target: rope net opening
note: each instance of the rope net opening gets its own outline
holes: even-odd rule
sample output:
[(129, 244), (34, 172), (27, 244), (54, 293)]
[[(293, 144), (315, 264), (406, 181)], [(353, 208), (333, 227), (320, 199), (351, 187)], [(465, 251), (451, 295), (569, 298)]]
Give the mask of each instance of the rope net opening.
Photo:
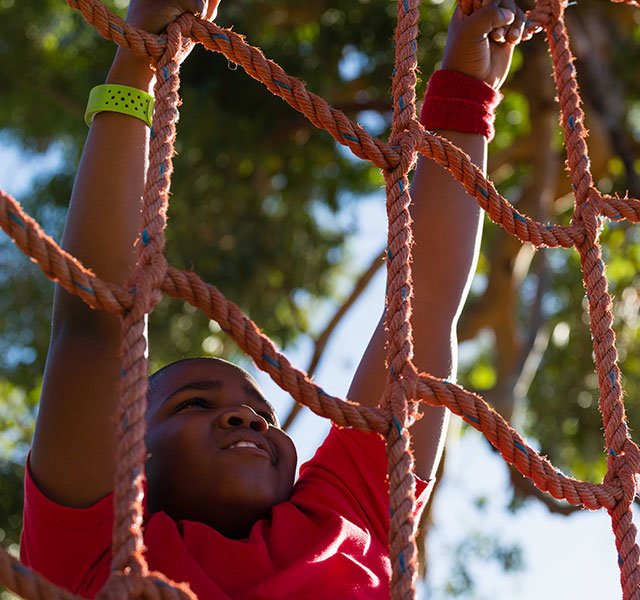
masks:
[[(419, 0), (397, 0), (396, 65), (392, 88), (394, 110), (391, 135), (388, 143), (373, 137), (249, 44), (239, 34), (188, 14), (181, 15), (161, 37), (134, 29), (95, 0), (67, 0), (102, 36), (153, 60), (157, 68), (156, 103), (149, 169), (143, 201), (143, 221), (138, 264), (127, 288), (102, 281), (54, 242), (12, 197), (0, 190), (0, 226), (47, 276), (91, 306), (119, 316), (122, 322), (122, 394), (119, 407), (118, 464), (114, 492), (113, 572), (99, 598), (195, 598), (187, 585), (170, 581), (160, 573), (150, 573), (143, 554), (141, 530), (145, 448), (144, 440), (147, 364), (144, 354), (144, 320), (164, 294), (185, 300), (214, 320), (263, 371), (300, 403), (337, 424), (384, 435), (388, 448), (391, 514), (389, 540), (393, 570), (391, 593), (393, 600), (414, 598), (417, 575), (415, 529), (412, 514), (414, 495), (409, 425), (419, 402), (443, 406), (483, 433), (503, 457), (541, 490), (580, 507), (608, 510), (612, 520), (624, 600), (640, 600), (640, 553), (632, 509), (640, 463), (640, 450), (628, 435), (612, 321), (612, 302), (608, 291), (599, 239), (601, 217), (640, 223), (640, 200), (599, 193), (590, 174), (583, 115), (564, 16), (566, 0), (538, 0), (527, 16), (527, 31), (544, 30), (549, 44), (575, 202), (570, 225), (546, 225), (516, 211), (465, 154), (448, 141), (424, 129), (416, 119), (416, 79)], [(179, 89), (179, 54), (188, 42), (198, 42), (211, 51), (222, 54), (359, 157), (381, 168), (385, 179), (389, 214), (387, 308), (387, 385), (379, 405), (372, 409), (328, 395), (292, 364), (241, 310), (196, 274), (169, 266), (163, 254), (165, 217), (168, 203)], [(512, 235), (537, 247), (575, 247), (580, 255), (589, 310), (607, 457), (607, 474), (600, 485), (566, 477), (528, 445), (482, 398), (456, 385), (417, 371), (411, 360), (411, 239), (408, 175), (419, 153), (448, 169), (495, 222)], [(79, 597), (50, 583), (2, 550), (0, 554), (0, 584), (24, 598), (70, 599)], [(480, 7), (482, 0), (462, 0), (466, 15)]]

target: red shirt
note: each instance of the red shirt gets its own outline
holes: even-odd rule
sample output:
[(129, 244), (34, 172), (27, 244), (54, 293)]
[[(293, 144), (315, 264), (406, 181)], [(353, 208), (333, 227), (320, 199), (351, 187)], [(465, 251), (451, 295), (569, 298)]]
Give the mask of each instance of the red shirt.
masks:
[[(175, 581), (186, 581), (201, 600), (287, 600), (325, 600), (330, 597), (345, 600), (388, 600), (391, 569), (387, 541), (389, 504), (384, 443), (379, 435), (332, 427), (331, 432), (312, 460), (302, 466), (290, 500), (273, 507), (270, 519), (258, 520), (245, 540), (228, 539), (204, 524), (191, 521), (175, 522), (163, 512), (153, 514), (146, 520), (144, 538), (149, 569), (160, 571)], [(105, 583), (110, 571), (113, 510), (112, 494), (88, 508), (76, 509), (58, 505), (47, 499), (36, 487), (27, 469), (25, 484), (24, 526), (21, 544), (21, 560), (59, 585), (82, 595), (93, 597)], [(430, 495), (431, 486), (416, 477), (417, 519)]]

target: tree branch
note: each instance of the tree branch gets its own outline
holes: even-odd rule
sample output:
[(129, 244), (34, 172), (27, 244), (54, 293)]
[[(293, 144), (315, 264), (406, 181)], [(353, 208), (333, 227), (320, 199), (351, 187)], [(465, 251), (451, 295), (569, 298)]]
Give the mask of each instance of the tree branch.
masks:
[[(367, 268), (357, 279), (351, 292), (347, 298), (343, 301), (321, 333), (316, 338), (314, 342), (314, 350), (311, 358), (306, 370), (310, 377), (314, 374), (326, 348), (329, 339), (348, 311), (363, 293), (376, 273), (384, 263), (385, 249), (376, 255)], [(295, 403), (292, 407), (283, 424), (283, 429), (287, 430), (293, 423), (302, 409), (302, 405)]]

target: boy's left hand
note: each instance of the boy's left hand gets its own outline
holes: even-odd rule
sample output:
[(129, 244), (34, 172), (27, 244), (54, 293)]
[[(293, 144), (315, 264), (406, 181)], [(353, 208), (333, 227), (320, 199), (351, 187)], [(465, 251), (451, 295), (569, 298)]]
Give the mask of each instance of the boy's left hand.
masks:
[(457, 6), (451, 20), (442, 62), (442, 68), (454, 70), (483, 81), (498, 90), (507, 76), (515, 45), (524, 39), (528, 39), (530, 34), (524, 35), (525, 14), (515, 4), (514, 0), (491, 0), (483, 2), (483, 6), (467, 17), (463, 14), (460, 5)]

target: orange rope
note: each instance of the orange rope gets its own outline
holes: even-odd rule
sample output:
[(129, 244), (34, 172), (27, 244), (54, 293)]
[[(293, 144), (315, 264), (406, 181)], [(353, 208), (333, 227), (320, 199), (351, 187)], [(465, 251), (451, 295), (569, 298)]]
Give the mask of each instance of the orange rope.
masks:
[[(640, 200), (603, 195), (593, 186), (573, 60), (564, 23), (565, 0), (539, 0), (527, 16), (527, 31), (544, 28), (550, 45), (568, 158), (567, 162), (576, 200), (570, 226), (545, 225), (517, 212), (465, 154), (448, 141), (423, 129), (416, 119), (415, 95), (419, 0), (397, 0), (396, 65), (392, 88), (394, 112), (390, 142), (378, 140), (333, 108), (232, 31), (185, 13), (169, 26), (164, 37), (135, 30), (96, 0), (68, 0), (103, 36), (154, 61), (157, 67), (156, 102), (137, 266), (126, 288), (103, 282), (49, 238), (12, 198), (0, 190), (0, 226), (48, 277), (92, 306), (120, 316), (122, 324), (122, 394), (118, 411), (119, 422), (113, 545), (113, 572), (99, 598), (194, 598), (187, 585), (170, 582), (161, 574), (149, 572), (144, 556), (141, 525), (144, 475), (147, 368), (143, 321), (165, 294), (186, 300), (220, 325), (256, 363), (301, 404), (341, 425), (383, 434), (387, 440), (391, 511), (389, 540), (393, 568), (392, 589), (393, 600), (415, 598), (416, 563), (413, 466), (409, 426), (420, 402), (444, 406), (483, 433), (504, 459), (551, 496), (591, 509), (606, 508), (611, 517), (618, 552), (623, 600), (640, 600), (640, 553), (632, 512), (640, 463), (640, 449), (628, 436), (612, 322), (612, 302), (608, 292), (599, 240), (600, 219), (640, 221)], [(377, 408), (364, 407), (328, 395), (286, 359), (252, 321), (218, 291), (194, 274), (168, 266), (163, 251), (178, 103), (179, 57), (185, 43), (197, 42), (231, 60), (354, 153), (381, 168), (385, 177), (389, 220), (387, 314), (389, 376), (382, 400)], [(418, 152), (447, 168), (494, 221), (515, 237), (539, 247), (576, 247), (580, 254), (588, 300), (609, 470), (601, 485), (579, 481), (561, 474), (524, 441), (482, 398), (446, 381), (418, 373), (412, 362), (411, 299), (411, 229), (408, 173), (413, 168)], [(15, 560), (6, 551), (0, 551), (0, 582), (10, 590), (27, 598), (70, 599), (78, 597), (53, 585)], [(462, 0), (463, 11), (468, 14), (481, 6), (481, 0)], [(635, 0), (623, 0), (637, 7)]]

